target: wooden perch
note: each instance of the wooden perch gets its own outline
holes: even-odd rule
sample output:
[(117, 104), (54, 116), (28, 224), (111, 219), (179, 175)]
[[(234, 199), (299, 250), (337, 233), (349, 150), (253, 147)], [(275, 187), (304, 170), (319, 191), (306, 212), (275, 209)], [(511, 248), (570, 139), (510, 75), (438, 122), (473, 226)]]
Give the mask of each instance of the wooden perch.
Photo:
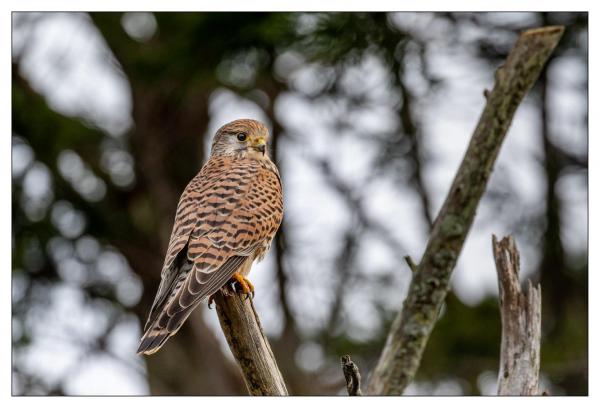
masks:
[(345, 355), (341, 357), (341, 364), (346, 384), (347, 391), (349, 396), (362, 396), (361, 385), (361, 376), (358, 367), (351, 359), (349, 355)]
[(486, 105), (442, 208), (436, 219), (424, 254), (412, 278), (407, 297), (401, 310), (392, 324), (384, 349), (368, 383), (368, 395), (401, 395), (408, 384), (412, 381), (419, 366), (423, 352), (435, 323), (441, 306), (449, 289), (449, 280), (473, 221), (479, 201), (484, 192), (496, 158), (516, 110), (525, 95), (534, 83), (563, 33), (564, 27), (554, 26), (526, 31), (520, 36), (503, 66), (497, 71), (493, 90), (486, 93)]
[(220, 290), (215, 295), (216, 308), (221, 327), (225, 335), (230, 348), (242, 372), (244, 380), (250, 395), (260, 395), (279, 396), (288, 395), (288, 391), (258, 317), (252, 299), (240, 295), (224, 296)]
[(502, 326), (502, 331), (499, 374), (498, 379), (498, 395), (539, 395), (540, 342), (541, 338), (541, 289), (539, 285), (534, 288), (529, 280), (527, 294), (522, 293), (519, 278), (519, 254), (512, 236), (503, 238), (499, 243), (494, 235), (492, 239), (493, 250), (499, 282), (499, 298)]

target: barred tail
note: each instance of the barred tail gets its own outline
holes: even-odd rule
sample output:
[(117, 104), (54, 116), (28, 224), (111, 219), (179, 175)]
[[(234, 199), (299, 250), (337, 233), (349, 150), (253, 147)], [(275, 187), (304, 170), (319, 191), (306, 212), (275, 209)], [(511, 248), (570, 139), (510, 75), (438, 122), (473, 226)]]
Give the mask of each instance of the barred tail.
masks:
[(143, 354), (150, 355), (156, 352), (160, 349), (173, 333), (168, 332), (166, 328), (161, 328), (156, 326), (152, 326), (146, 331), (141, 339), (140, 344), (137, 351), (138, 354)]
[(171, 336), (175, 335), (194, 309), (196, 305), (194, 305), (178, 312), (173, 315), (169, 315), (167, 310), (162, 311), (147, 328), (140, 342), (137, 353), (149, 355), (158, 351)]

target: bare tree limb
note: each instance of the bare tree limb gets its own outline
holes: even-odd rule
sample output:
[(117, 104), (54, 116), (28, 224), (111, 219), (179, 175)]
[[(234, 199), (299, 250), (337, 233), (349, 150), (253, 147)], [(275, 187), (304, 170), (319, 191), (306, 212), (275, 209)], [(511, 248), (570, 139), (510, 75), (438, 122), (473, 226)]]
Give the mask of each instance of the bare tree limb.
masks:
[(250, 395), (262, 395), (277, 396), (288, 395), (288, 391), (273, 354), (251, 299), (236, 295), (232, 296), (225, 296), (219, 290), (214, 296), (219, 321), (233, 355), (241, 369), (244, 380)]
[(341, 364), (345, 379), (347, 391), (349, 396), (361, 396), (362, 392), (360, 388), (361, 386), (361, 376), (358, 367), (351, 359), (349, 355), (345, 355), (341, 357)]
[(521, 35), (501, 68), (497, 72), (493, 90), (487, 94), (486, 105), (442, 208), (436, 219), (424, 254), (412, 279), (407, 297), (392, 326), (382, 353), (368, 384), (368, 395), (401, 395), (408, 384), (412, 381), (419, 366), (424, 349), (437, 319), (438, 313), (448, 291), (450, 277), (474, 218), (479, 201), (484, 192), (494, 163), (516, 110), (525, 95), (535, 82), (548, 58), (562, 35), (564, 27), (552, 26), (527, 31)]
[(499, 374), (498, 379), (498, 395), (539, 395), (540, 342), (541, 338), (541, 289), (539, 284), (534, 288), (529, 280), (527, 294), (522, 293), (519, 277), (520, 264), (519, 255), (515, 242), (511, 236), (505, 237), (499, 243), (494, 234), (492, 238), (493, 252), (498, 276), (499, 288), (499, 298), (502, 326), (502, 331)]

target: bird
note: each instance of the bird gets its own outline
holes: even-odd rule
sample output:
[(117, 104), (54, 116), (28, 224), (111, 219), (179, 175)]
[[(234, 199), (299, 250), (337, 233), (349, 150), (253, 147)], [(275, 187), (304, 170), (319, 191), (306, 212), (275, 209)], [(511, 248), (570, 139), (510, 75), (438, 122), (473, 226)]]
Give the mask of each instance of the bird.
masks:
[[(210, 157), (197, 174), (188, 184), (180, 197), (170, 238), (161, 273), (161, 280), (144, 329), (137, 353), (149, 355), (158, 351), (171, 336), (175, 335), (194, 309), (205, 299), (210, 298), (220, 290), (226, 295), (243, 294), (247, 296), (254, 295), (254, 287), (247, 277), (253, 262), (263, 260), (283, 219), (283, 204), (282, 185), (278, 169), (268, 155), (269, 130), (262, 122), (250, 119), (238, 119), (224, 125), (216, 131), (212, 141)], [(227, 290), (228, 286), (233, 287), (234, 291)]]

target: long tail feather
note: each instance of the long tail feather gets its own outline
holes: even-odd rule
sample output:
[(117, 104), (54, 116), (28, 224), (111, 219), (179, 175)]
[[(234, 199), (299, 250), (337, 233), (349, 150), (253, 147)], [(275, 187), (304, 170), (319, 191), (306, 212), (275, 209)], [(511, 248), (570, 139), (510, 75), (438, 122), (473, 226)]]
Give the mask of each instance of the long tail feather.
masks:
[(169, 333), (165, 328), (161, 329), (157, 328), (150, 328), (143, 336), (140, 342), (137, 352), (139, 354), (144, 354), (149, 355), (154, 353), (158, 351), (164, 344), (173, 333)]

